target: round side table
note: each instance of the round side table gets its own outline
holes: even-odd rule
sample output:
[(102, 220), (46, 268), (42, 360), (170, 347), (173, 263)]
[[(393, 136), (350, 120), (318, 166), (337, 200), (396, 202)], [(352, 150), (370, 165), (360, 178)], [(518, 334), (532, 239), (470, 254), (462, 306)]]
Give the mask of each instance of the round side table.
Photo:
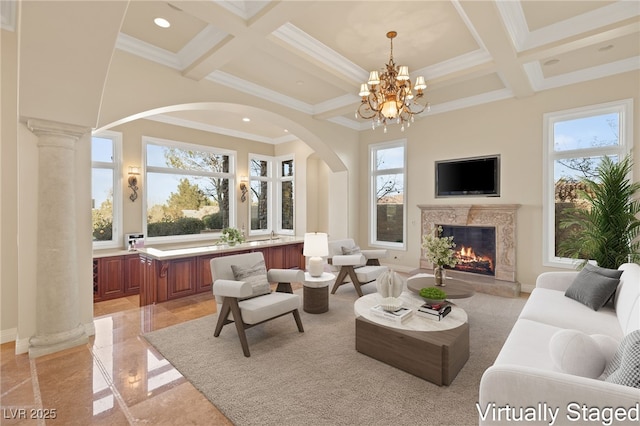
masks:
[(305, 281), (303, 284), (303, 310), (308, 313), (317, 314), (327, 312), (329, 308), (329, 284), (335, 279), (335, 275), (331, 273), (323, 272), (320, 277), (313, 277), (307, 272), (305, 272)]

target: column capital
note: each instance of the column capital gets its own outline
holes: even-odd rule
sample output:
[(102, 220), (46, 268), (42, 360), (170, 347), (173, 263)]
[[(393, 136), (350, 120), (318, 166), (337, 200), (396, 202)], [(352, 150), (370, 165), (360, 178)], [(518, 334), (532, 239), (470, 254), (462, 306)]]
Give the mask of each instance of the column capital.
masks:
[(26, 120), (26, 125), (29, 130), (38, 136), (53, 136), (73, 138), (76, 142), (85, 134), (91, 131), (91, 128), (83, 126), (79, 126), (70, 124), (40, 119), (30, 118)]

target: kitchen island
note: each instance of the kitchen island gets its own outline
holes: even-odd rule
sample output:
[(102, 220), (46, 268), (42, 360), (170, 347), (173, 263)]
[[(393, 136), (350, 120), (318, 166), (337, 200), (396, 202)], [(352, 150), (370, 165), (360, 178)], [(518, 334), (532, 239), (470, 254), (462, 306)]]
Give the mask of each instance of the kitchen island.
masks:
[(211, 291), (213, 280), (211, 275), (209, 263), (212, 258), (227, 255), (254, 252), (263, 252), (267, 269), (279, 268), (286, 269), (305, 269), (305, 259), (303, 255), (303, 238), (293, 237), (277, 237), (272, 239), (250, 241), (232, 246), (224, 244), (193, 247), (162, 249), (151, 247), (140, 248), (138, 252), (140, 264), (141, 281), (140, 290), (140, 306), (148, 305), (207, 291)]

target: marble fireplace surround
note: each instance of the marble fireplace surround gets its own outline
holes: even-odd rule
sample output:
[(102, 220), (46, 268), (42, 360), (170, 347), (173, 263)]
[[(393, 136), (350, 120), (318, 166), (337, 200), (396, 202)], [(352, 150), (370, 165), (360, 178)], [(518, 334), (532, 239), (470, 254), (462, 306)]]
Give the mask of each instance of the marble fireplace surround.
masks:
[[(456, 204), (452, 205), (418, 205), (421, 211), (421, 237), (438, 225), (475, 226), (481, 226), (496, 227), (496, 244), (495, 277), (489, 277), (478, 274), (450, 270), (449, 275), (471, 282), (477, 291), (509, 297), (518, 297), (520, 292), (520, 284), (516, 280), (516, 250), (517, 244), (516, 231), (517, 211), (520, 205), (516, 204)], [(420, 260), (420, 270), (433, 270), (433, 265), (424, 256), (424, 250), (422, 250)]]

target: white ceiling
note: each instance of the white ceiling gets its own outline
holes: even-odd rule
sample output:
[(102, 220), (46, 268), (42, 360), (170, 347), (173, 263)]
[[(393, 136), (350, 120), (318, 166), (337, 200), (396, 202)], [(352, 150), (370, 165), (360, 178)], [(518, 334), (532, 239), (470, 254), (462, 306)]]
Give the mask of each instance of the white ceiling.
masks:
[[(327, 120), (357, 130), (370, 129), (370, 123), (354, 118), (354, 112), (360, 101), (357, 91), (370, 70), (381, 69), (389, 58), (388, 31), (395, 30), (394, 57), (396, 64), (409, 66), (411, 76), (424, 75), (429, 85), (426, 95), (432, 106), (430, 115), (502, 99), (527, 97), (543, 90), (640, 69), (640, 1), (287, 1), (241, 1), (217, 0), (195, 1), (155, 1), (131, 0), (115, 47), (177, 70), (186, 78), (212, 81), (263, 97), (321, 120)], [(249, 123), (241, 122), (242, 112), (214, 113), (202, 111), (184, 111), (157, 116), (152, 119), (278, 144), (294, 137), (281, 129), (255, 118)], [(171, 21), (171, 28), (159, 28), (152, 22), (157, 16)]]

